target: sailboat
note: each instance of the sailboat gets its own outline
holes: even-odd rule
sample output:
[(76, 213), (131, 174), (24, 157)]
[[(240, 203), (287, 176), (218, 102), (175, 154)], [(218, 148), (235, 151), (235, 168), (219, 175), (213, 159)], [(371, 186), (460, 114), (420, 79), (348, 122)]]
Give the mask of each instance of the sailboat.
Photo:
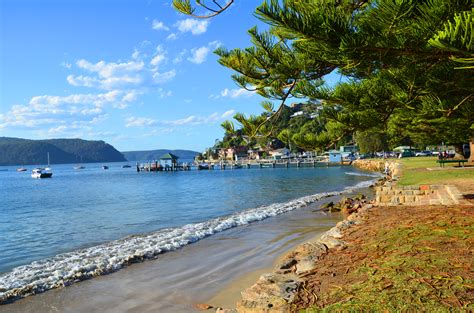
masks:
[(74, 166), (75, 171), (76, 170), (85, 169), (85, 166), (82, 165), (82, 155), (81, 157), (81, 161), (80, 165), (78, 165)]
[(32, 178), (48, 178), (52, 177), (52, 171), (50, 165), (49, 152), (47, 153), (48, 159), (48, 166), (45, 168), (36, 168), (32, 170), (32, 175), (31, 173)]

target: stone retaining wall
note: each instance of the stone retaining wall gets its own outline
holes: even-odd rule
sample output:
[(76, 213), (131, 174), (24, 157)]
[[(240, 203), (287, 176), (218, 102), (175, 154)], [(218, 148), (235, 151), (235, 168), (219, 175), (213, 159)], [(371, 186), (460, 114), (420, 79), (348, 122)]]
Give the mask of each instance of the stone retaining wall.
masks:
[(424, 205), (454, 205), (464, 202), (462, 195), (456, 187), (451, 185), (431, 185), (409, 186), (397, 186), (391, 183), (375, 188), (376, 192), (376, 196), (375, 198), (377, 206), (388, 206), (407, 205), (411, 206)]
[(394, 159), (379, 159), (381, 160), (373, 159), (360, 159), (352, 161), (352, 165), (359, 168), (371, 171), (381, 172), (385, 173), (387, 171), (390, 176), (394, 179), (398, 178), (401, 173), (401, 169), (402, 165)]

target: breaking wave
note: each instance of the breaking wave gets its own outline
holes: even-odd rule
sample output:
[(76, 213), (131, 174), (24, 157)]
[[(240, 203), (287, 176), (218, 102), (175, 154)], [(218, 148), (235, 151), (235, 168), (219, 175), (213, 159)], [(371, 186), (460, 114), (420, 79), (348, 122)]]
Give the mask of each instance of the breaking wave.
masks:
[(339, 191), (320, 193), (292, 200), (282, 203), (277, 203), (250, 209), (222, 217), (215, 218), (204, 222), (190, 224), (177, 228), (168, 228), (145, 234), (129, 236), (121, 239), (88, 248), (60, 254), (50, 258), (14, 268), (13, 270), (0, 276), (0, 303), (6, 303), (25, 296), (38, 293), (55, 288), (69, 285), (75, 282), (116, 271), (129, 264), (155, 258), (159, 254), (177, 249), (219, 232), (235, 227), (258, 221), (304, 207), (320, 199), (350, 192), (360, 188), (366, 188), (373, 184), (376, 179), (362, 182)]
[(381, 173), (361, 173), (349, 172), (345, 172), (346, 175), (359, 176), (364, 177), (368, 177), (379, 178), (385, 176)]

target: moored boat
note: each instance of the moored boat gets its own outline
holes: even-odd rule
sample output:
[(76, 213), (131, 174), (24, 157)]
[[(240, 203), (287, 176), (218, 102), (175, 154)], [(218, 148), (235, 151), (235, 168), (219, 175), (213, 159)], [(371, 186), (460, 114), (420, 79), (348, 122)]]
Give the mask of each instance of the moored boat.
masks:
[(209, 168), (210, 168), (208, 164), (204, 163), (198, 165), (198, 170), (209, 170)]
[(32, 170), (32, 175), (31, 173), (32, 178), (48, 178), (52, 177), (52, 172), (49, 170), (44, 169), (46, 168), (36, 168)]
[(104, 165), (101, 167), (105, 170), (109, 169), (109, 166), (105, 165)]
[(131, 168), (131, 165), (125, 164), (126, 165), (122, 165), (122, 168)]
[(85, 166), (83, 166), (82, 161), (82, 155), (81, 158), (81, 163), (78, 165), (74, 166), (74, 169), (77, 170), (85, 169)]
[(21, 168), (17, 168), (16, 171), (18, 172), (22, 172), (27, 171), (27, 169), (23, 167), (19, 167)]

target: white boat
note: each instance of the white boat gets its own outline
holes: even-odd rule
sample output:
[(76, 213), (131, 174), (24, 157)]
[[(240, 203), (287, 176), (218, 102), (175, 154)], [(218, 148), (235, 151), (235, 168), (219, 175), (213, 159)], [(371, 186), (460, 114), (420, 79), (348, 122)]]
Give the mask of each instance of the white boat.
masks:
[(85, 166), (83, 166), (82, 161), (82, 155), (81, 157), (81, 161), (80, 165), (78, 165), (74, 166), (74, 169), (77, 170), (85, 169)]
[(32, 171), (32, 175), (31, 173), (32, 178), (48, 178), (52, 177), (52, 171), (50, 166), (49, 151), (47, 154), (48, 164), (49, 165), (45, 168), (34, 168)]
[(32, 170), (32, 175), (31, 173), (32, 178), (48, 178), (52, 177), (52, 174), (51, 170), (46, 170), (46, 168), (36, 168)]
[(27, 169), (23, 167), (19, 167), (21, 168), (17, 168), (16, 171), (18, 172), (22, 172), (27, 171)]

